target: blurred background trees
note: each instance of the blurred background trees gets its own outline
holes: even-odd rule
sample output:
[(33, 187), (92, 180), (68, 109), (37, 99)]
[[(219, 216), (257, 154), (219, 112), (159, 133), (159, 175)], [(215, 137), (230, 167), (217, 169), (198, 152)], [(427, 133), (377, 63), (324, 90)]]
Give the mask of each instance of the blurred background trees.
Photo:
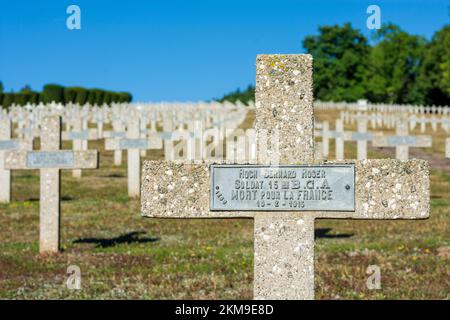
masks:
[(92, 104), (101, 105), (105, 104), (109, 105), (113, 103), (128, 102), (132, 102), (132, 95), (127, 92), (120, 92), (108, 91), (100, 89), (88, 89), (81, 87), (66, 87), (56, 84), (45, 84), (41, 92), (33, 91), (29, 85), (24, 86), (19, 92), (4, 92), (4, 88), (2, 83), (0, 80), (0, 105), (6, 108), (14, 104), (19, 105), (24, 105), (28, 103), (33, 104), (54, 102), (63, 104), (76, 103), (82, 105), (88, 102)]
[[(387, 24), (375, 32), (370, 41), (358, 30), (347, 23), (343, 25), (321, 26), (317, 35), (306, 36), (302, 43), (307, 53), (312, 54), (314, 58), (314, 97), (319, 100), (326, 101), (343, 101), (352, 102), (363, 98), (375, 103), (385, 103), (435, 105), (450, 105), (450, 25), (446, 25), (435, 33), (430, 41), (420, 36), (409, 34), (396, 25), (392, 24)], [(239, 100), (245, 103), (254, 99), (254, 88), (250, 86), (244, 91), (237, 90), (222, 97), (218, 101), (234, 101)]]

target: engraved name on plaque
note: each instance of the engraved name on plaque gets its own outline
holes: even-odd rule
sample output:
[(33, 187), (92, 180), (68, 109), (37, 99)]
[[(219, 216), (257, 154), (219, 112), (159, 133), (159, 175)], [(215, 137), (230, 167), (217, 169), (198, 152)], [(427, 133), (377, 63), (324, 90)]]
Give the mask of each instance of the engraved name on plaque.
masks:
[(41, 152), (28, 152), (26, 162), (28, 168), (63, 168), (65, 167), (70, 168), (74, 166), (74, 156), (73, 152), (67, 151), (44, 152), (40, 151)]
[(355, 173), (353, 164), (334, 164), (332, 165), (285, 165), (275, 166), (253, 165), (211, 165), (211, 181), (210, 210), (215, 211), (355, 211)]

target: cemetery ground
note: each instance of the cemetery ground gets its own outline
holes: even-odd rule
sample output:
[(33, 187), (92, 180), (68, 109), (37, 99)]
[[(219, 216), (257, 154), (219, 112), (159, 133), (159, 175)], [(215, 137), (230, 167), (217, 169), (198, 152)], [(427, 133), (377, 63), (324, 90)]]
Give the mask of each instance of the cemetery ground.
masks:
[[(104, 151), (103, 142), (89, 143), (89, 148), (100, 150), (100, 170), (83, 170), (83, 176), (80, 180), (72, 178), (71, 170), (62, 171), (62, 207), (61, 228), (62, 254), (39, 256), (39, 176), (37, 171), (13, 171), (13, 201), (9, 204), (0, 204), (0, 298), (35, 299), (251, 299), (253, 292), (253, 219), (150, 219), (141, 217), (139, 200), (129, 200), (127, 196), (126, 159), (120, 167), (113, 167), (113, 153)], [(450, 299), (450, 249), (450, 159), (444, 159), (444, 131), (433, 132), (433, 148), (420, 150), (432, 161), (431, 182), (431, 212), (429, 220), (396, 221), (332, 220), (316, 220), (315, 230), (316, 236), (316, 299)], [(368, 265), (378, 265), (381, 270), (381, 290), (369, 290), (366, 286)], [(81, 271), (81, 290), (69, 290), (66, 286), (68, 265), (77, 265)], [(329, 120), (332, 127), (338, 112), (316, 110), (317, 120)], [(347, 159), (356, 158), (356, 144), (345, 142), (345, 154)], [(384, 158), (390, 151), (369, 148), (369, 158)], [(163, 159), (163, 151), (148, 151), (146, 159)], [(334, 140), (330, 144), (330, 159), (334, 158)], [(253, 119), (251, 114), (243, 127), (251, 127)], [(67, 141), (62, 147), (70, 150), (71, 144)]]

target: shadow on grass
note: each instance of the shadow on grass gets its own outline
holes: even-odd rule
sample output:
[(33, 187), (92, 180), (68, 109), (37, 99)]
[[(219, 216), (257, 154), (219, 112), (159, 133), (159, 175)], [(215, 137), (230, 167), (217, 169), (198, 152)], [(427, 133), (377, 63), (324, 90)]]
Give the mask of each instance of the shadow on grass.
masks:
[(92, 243), (97, 245), (97, 247), (108, 248), (106, 247), (111, 247), (122, 244), (143, 243), (157, 242), (160, 239), (156, 237), (141, 237), (139, 236), (147, 233), (144, 231), (134, 231), (129, 233), (121, 235), (117, 237), (111, 238), (84, 238), (78, 239), (73, 241), (74, 244), (81, 243)]
[(322, 238), (349, 238), (353, 236), (355, 234), (350, 233), (332, 234), (327, 234), (333, 229), (329, 228), (317, 228), (319, 229), (315, 229), (314, 235), (315, 239)]
[(109, 174), (100, 176), (102, 178), (123, 178), (127, 177), (123, 174), (117, 173), (111, 173), (113, 174)]
[[(38, 198), (32, 197), (34, 198), (29, 198), (25, 200), (23, 199), (19, 199), (22, 201), (34, 202), (38, 202), (41, 200)], [(73, 201), (74, 199), (73, 197), (67, 196), (61, 196), (60, 200), (63, 201)]]

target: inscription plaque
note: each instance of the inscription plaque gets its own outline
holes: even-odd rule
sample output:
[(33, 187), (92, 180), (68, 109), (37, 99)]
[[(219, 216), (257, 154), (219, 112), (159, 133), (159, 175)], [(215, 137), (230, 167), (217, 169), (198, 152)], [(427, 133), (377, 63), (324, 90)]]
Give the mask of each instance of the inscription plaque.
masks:
[(89, 132), (87, 131), (82, 131), (78, 132), (69, 132), (68, 135), (69, 140), (88, 140), (89, 134)]
[(74, 166), (74, 155), (72, 151), (48, 152), (37, 151), (35, 152), (27, 152), (27, 156), (26, 163), (28, 168), (37, 168), (35, 169), (44, 168), (70, 168)]
[(120, 141), (120, 149), (147, 149), (148, 147), (148, 140), (146, 139), (123, 139), (121, 140)]
[(332, 165), (285, 165), (275, 166), (253, 165), (211, 165), (211, 181), (210, 210), (215, 211), (355, 211), (355, 173), (353, 164), (334, 164)]
[(0, 141), (0, 150), (15, 150), (19, 148), (19, 144), (18, 141), (12, 140), (2, 140), (4, 141)]
[(371, 133), (355, 132), (353, 132), (351, 136), (352, 140), (359, 141), (372, 140), (372, 136), (373, 137)]
[(389, 136), (391, 137), (387, 137), (387, 141), (388, 145), (392, 146), (405, 145), (416, 145), (416, 142), (417, 140), (415, 136)]

